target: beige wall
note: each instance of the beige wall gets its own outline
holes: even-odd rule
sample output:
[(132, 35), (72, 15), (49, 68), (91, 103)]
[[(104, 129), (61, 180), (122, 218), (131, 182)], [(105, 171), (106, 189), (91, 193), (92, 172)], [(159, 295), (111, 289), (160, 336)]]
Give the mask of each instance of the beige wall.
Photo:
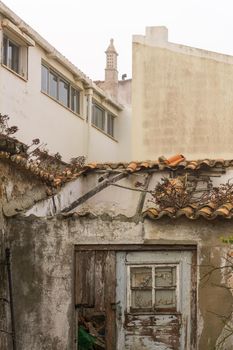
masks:
[(232, 121), (233, 115), (233, 57), (191, 48), (167, 42), (167, 29), (162, 27), (147, 28), (146, 36), (135, 36), (133, 42), (133, 69), (132, 92), (132, 123), (133, 159), (155, 159), (161, 155), (168, 156), (179, 153), (183, 154), (188, 158), (203, 158), (207, 157), (214, 158), (232, 158), (233, 146), (232, 139), (233, 125)]
[(119, 102), (125, 105), (125, 104), (131, 107), (131, 97), (132, 83), (132, 79), (125, 79), (127, 80), (122, 80), (118, 82), (118, 98)]

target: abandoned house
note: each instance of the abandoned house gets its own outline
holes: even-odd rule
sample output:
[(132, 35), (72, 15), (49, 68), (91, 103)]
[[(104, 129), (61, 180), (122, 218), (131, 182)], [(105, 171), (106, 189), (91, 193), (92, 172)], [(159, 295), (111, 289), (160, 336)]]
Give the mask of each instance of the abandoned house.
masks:
[(233, 286), (232, 281), (233, 255), (232, 244), (233, 186), (231, 182), (233, 167), (233, 161), (219, 160), (209, 160), (189, 161), (180, 155), (167, 159), (162, 157), (153, 162), (109, 163), (92, 163), (85, 165), (67, 165), (51, 158), (32, 160), (20, 142), (6, 136), (1, 142), (0, 162), (1, 172), (1, 225), (0, 322), (1, 349), (25, 350), (38, 349), (54, 350), (101, 349), (183, 350), (232, 349), (233, 334), (232, 325)]
[[(93, 82), (0, 1), (0, 38), (2, 49), (0, 72), (0, 113), (11, 115), (12, 123), (18, 124), (21, 142), (10, 136), (15, 131), (0, 122), (0, 127), (4, 132), (0, 138), (0, 217), (0, 350), (9, 350), (232, 350), (233, 338), (233, 183), (232, 137), (233, 83), (232, 57), (168, 42), (167, 28), (161, 27), (147, 27), (145, 35), (133, 36), (133, 79), (119, 81), (117, 67), (117, 53), (112, 40), (106, 52), (105, 80)], [(78, 155), (86, 157), (86, 165), (82, 157), (77, 157), (71, 164), (39, 150), (38, 139), (32, 141), (33, 151), (27, 146), (35, 136), (47, 143), (51, 153), (60, 152), (65, 160)], [(132, 157), (145, 161), (131, 161)], [(132, 92), (132, 118), (131, 113), (131, 88)]]

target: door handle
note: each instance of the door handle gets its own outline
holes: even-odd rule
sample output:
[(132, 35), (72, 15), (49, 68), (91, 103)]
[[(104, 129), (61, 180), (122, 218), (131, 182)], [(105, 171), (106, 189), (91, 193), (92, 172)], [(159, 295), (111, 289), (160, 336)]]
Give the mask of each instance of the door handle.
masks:
[(116, 312), (116, 317), (120, 322), (122, 315), (122, 307), (120, 301), (113, 303), (111, 303), (112, 310), (115, 310)]
[(116, 302), (112, 302), (111, 305), (112, 310), (117, 310), (117, 307), (120, 303), (120, 301)]

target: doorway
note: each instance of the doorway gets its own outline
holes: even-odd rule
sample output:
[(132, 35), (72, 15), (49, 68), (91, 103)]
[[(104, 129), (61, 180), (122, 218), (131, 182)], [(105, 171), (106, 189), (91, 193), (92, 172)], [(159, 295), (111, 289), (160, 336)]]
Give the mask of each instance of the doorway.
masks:
[[(89, 325), (97, 339), (107, 350), (182, 350), (194, 350), (196, 341), (196, 246), (190, 246), (123, 245), (122, 245), (81, 245), (75, 247), (76, 262), (75, 267), (75, 302), (78, 313)], [(96, 349), (101, 349), (97, 344)]]

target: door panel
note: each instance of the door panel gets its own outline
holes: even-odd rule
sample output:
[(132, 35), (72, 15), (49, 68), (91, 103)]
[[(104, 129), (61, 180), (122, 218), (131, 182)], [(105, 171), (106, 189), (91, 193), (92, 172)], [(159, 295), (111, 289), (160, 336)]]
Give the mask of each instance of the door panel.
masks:
[(129, 350), (133, 349), (152, 350), (190, 350), (190, 304), (191, 282), (191, 263), (192, 253), (185, 251), (141, 251), (139, 252), (118, 252), (116, 273), (117, 277), (116, 298), (117, 308), (116, 312), (117, 322), (117, 349), (120, 350), (124, 349)]
[(107, 350), (114, 350), (116, 341), (115, 336), (115, 325), (116, 313), (115, 309), (116, 291), (116, 251), (86, 250), (76, 252), (75, 279), (75, 304), (78, 314), (78, 322), (79, 326), (83, 326), (90, 333), (95, 336), (97, 340), (96, 344), (103, 346)]

